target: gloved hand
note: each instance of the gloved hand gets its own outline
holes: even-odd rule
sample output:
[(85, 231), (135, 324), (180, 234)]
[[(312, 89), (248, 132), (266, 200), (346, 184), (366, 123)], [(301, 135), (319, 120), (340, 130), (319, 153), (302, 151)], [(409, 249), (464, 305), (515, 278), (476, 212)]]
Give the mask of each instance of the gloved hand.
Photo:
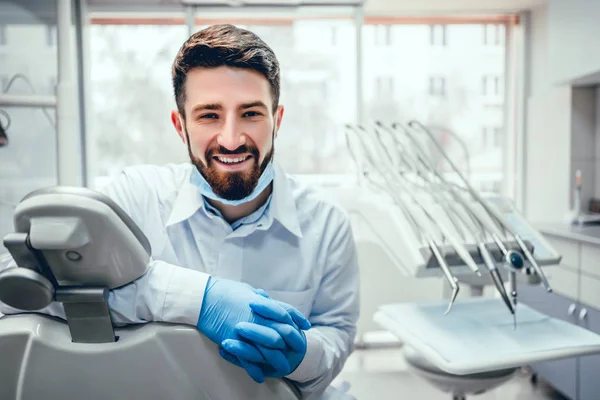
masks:
[[(236, 327), (236, 333), (243, 339), (226, 339), (221, 344), (220, 355), (227, 360), (239, 366), (243, 367), (254, 380), (261, 383), (265, 377), (281, 378), (291, 373), (296, 369), (303, 359), (306, 353), (307, 347), (306, 337), (303, 331), (297, 330), (301, 335), (301, 341), (288, 342), (285, 349), (271, 350), (260, 344), (254, 345), (250, 343), (259, 343), (263, 341), (260, 337), (262, 334), (256, 325), (245, 323), (239, 323)], [(254, 378), (258, 376), (258, 380)]]
[[(220, 351), (220, 355), (225, 359), (245, 369), (250, 376), (256, 381), (260, 383), (264, 381), (264, 377), (273, 377), (280, 378), (285, 376), (294, 371), (303, 359), (306, 352), (306, 339), (303, 332), (299, 331), (302, 336), (302, 341), (288, 341), (288, 348), (280, 351), (276, 350), (270, 351), (260, 345), (254, 346), (242, 340), (229, 339), (222, 342)], [(241, 323), (236, 326), (236, 332), (243, 338), (256, 341), (261, 332), (250, 324)], [(277, 301), (277, 304), (287, 310), (298, 319), (306, 319), (300, 312), (290, 305)], [(268, 294), (260, 288), (255, 291), (266, 298), (269, 298)], [(260, 312), (256, 307), (252, 307), (254, 312)], [(285, 335), (289, 338), (295, 338), (291, 335)], [(280, 359), (283, 357), (287, 364)], [(306, 328), (302, 327), (301, 329), (309, 329), (310, 327)]]
[[(239, 332), (243, 331), (247, 340), (261, 348), (261, 352), (277, 370), (285, 370), (290, 368), (287, 358), (275, 349), (284, 349), (289, 345), (296, 347), (305, 340), (299, 330), (310, 328), (310, 323), (299, 311), (288, 305), (282, 307), (279, 302), (268, 298), (263, 291), (259, 291), (244, 283), (229, 280), (210, 277), (206, 287), (204, 298), (197, 326), (199, 330), (215, 343), (220, 344), (227, 339), (241, 339), (236, 328), (239, 323), (246, 323), (241, 325)], [(256, 380), (261, 378), (251, 367), (247, 372)]]

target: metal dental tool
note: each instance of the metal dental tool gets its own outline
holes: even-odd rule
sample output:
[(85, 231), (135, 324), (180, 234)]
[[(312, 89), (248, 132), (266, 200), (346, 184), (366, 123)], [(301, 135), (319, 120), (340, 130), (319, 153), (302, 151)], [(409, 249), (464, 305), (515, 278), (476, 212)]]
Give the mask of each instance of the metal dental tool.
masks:
[(496, 221), (508, 231), (515, 240), (528, 261), (529, 261), (538, 275), (541, 279), (544, 286), (548, 292), (553, 292), (544, 273), (520, 236), (514, 230), (507, 221), (476, 192), (464, 177), (459, 170), (437, 142), (432, 134), (424, 125), (417, 121), (412, 121), (407, 124), (411, 127), (417, 127), (428, 136), (433, 143), (438, 149), (441, 154), (456, 173), (471, 195), (476, 201), (480, 203), (489, 214), (493, 216)]
[[(414, 197), (413, 192), (403, 185), (402, 189), (420, 208), (424, 210), (429, 218), (434, 221), (460, 257), (470, 269), (481, 277), (481, 273), (477, 265), (466, 248), (446, 226), (442, 221), (435, 221), (435, 217), (423, 207), (421, 203)], [(407, 166), (412, 170), (418, 173), (424, 178), (426, 175), (418, 168), (418, 164), (410, 158), (410, 152), (404, 151), (399, 158), (404, 161)], [(399, 178), (395, 180), (396, 185), (402, 182), (408, 184), (408, 180), (400, 174), (397, 174)], [(453, 215), (449, 213), (446, 213), (450, 220), (454, 222), (456, 226), (461, 227), (454, 219)], [(428, 194), (437, 199), (437, 193), (434, 191), (429, 191)], [(396, 139), (393, 135), (392, 138), (398, 146), (403, 147)], [(363, 127), (362, 129), (366, 134), (367, 132)], [(389, 153), (386, 152), (388, 157), (390, 157)], [(380, 139), (379, 144), (382, 144)]]
[[(493, 282), (497, 290), (514, 318), (515, 311), (504, 286), (504, 282), (489, 251), (486, 246), (486, 237), (484, 223), (479, 215), (475, 213), (462, 196), (453, 192), (453, 188), (448, 184), (444, 178), (429, 161), (418, 144), (416, 138), (414, 138), (408, 130), (405, 130), (406, 135), (413, 144), (413, 148), (416, 150), (417, 156), (425, 168), (429, 169), (442, 183), (454, 199), (458, 200), (458, 203), (462, 205), (474, 224), (480, 230), (474, 235), (479, 238), (477, 246), (483, 261), (490, 273)], [(462, 218), (464, 218), (458, 210), (454, 210), (457, 216), (463, 220), (465, 226), (470, 225)], [(450, 209), (454, 208), (455, 203), (446, 201), (446, 206)], [(378, 125), (384, 127), (382, 123)], [(388, 130), (391, 134), (392, 131)]]
[[(400, 209), (406, 218), (414, 229), (422, 243), (424, 242), (429, 248), (436, 259), (448, 282), (452, 290), (452, 295), (447, 309), (445, 315), (449, 313), (458, 295), (460, 289), (457, 280), (451, 272), (440, 249), (432, 235), (425, 231), (428, 225), (420, 218), (421, 216), (417, 213), (411, 213), (404, 197), (397, 195), (396, 191), (389, 189), (394, 186), (394, 182), (390, 180), (385, 169), (380, 166), (373, 158), (376, 154), (371, 154), (372, 148), (358, 130), (351, 126), (347, 126), (347, 130), (346, 135), (350, 132), (360, 141), (362, 145), (360, 149), (366, 160), (381, 176), (385, 181), (388, 187), (383, 187), (375, 182), (369, 177), (367, 177), (371, 182), (388, 193), (394, 202)], [(427, 209), (421, 206), (417, 201), (416, 203), (427, 218), (432, 218)], [(353, 142), (347, 136), (347, 144), (351, 146)], [(351, 154), (356, 153), (355, 149), (351, 149)], [(415, 217), (418, 216), (420, 221)], [(442, 234), (446, 237), (443, 231)], [(381, 156), (381, 154), (376, 155)]]

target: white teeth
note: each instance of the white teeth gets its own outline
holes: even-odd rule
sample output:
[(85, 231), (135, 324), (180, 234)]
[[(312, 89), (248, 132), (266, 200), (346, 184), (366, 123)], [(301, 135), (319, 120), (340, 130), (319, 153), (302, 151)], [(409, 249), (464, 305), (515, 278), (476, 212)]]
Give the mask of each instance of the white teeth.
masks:
[(234, 158), (230, 158), (218, 157), (218, 160), (224, 163), (232, 164), (241, 162), (245, 160), (245, 157)]

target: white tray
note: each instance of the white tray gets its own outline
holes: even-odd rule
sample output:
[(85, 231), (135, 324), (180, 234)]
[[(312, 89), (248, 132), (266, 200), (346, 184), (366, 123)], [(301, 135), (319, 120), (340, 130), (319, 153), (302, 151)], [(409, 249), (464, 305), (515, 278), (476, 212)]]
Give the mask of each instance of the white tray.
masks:
[(444, 316), (447, 303), (419, 304), (411, 303), (383, 305), (374, 316), (375, 321), (394, 334), (403, 342), (413, 347), (430, 362), (447, 373), (462, 375), (518, 367), (538, 362), (600, 353), (600, 335), (575, 325), (549, 317), (523, 304), (517, 305), (517, 329), (514, 330), (512, 316), (501, 299), (466, 299), (455, 303), (451, 312)]

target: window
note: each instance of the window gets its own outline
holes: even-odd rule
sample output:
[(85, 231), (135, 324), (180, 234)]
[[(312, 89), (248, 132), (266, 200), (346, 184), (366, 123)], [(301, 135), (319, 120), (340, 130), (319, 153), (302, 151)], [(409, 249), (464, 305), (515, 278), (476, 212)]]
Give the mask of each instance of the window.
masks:
[[(447, 24), (430, 21), (389, 23), (389, 18), (382, 23), (364, 24), (363, 29), (362, 89), (363, 98), (362, 113), (365, 125), (375, 120), (391, 122), (406, 118), (454, 131), (467, 144), (472, 175), (489, 181), (504, 180), (503, 152), (511, 150), (495, 146), (514, 132), (511, 126), (496, 135), (493, 130), (504, 120), (504, 79), (505, 57), (502, 43), (492, 52), (480, 45), (483, 24), (463, 23)], [(89, 158), (90, 169), (104, 176), (113, 175), (128, 165), (143, 163), (157, 164), (188, 161), (187, 149), (179, 142), (167, 115), (174, 106), (169, 71), (174, 57), (188, 33), (184, 25), (155, 25), (91, 24), (90, 29), (91, 101), (94, 105), (88, 141), (94, 144), (96, 159)], [(275, 148), (276, 155), (287, 171), (293, 174), (346, 173), (355, 167), (346, 148), (344, 125), (357, 123), (356, 27), (353, 18), (309, 19), (292, 17), (274, 21), (263, 18), (238, 22), (259, 35), (276, 52), (281, 68), (281, 104), (287, 108)], [(447, 148), (451, 158), (464, 158), (464, 151), (450, 139)], [(483, 126), (491, 131), (479, 140)], [(482, 140), (486, 140), (487, 152), (481, 152)], [(432, 44), (438, 46), (431, 58)], [(491, 102), (501, 107), (488, 107)]]
[(374, 40), (376, 46), (390, 46), (392, 43), (392, 39), (391, 30), (389, 25), (375, 25)]
[(6, 45), (7, 43), (7, 29), (6, 25), (0, 25), (0, 45)]
[[(89, 141), (95, 145), (96, 156), (90, 169), (97, 171), (100, 176), (114, 176), (125, 166), (143, 163), (160, 164), (188, 161), (187, 148), (178, 140), (168, 116), (174, 105), (170, 75), (170, 68), (177, 52), (187, 37), (186, 26), (168, 25), (95, 25), (90, 26), (91, 84), (90, 101), (94, 104)], [(280, 63), (281, 75), (281, 92), (280, 103), (287, 108), (275, 146), (276, 157), (288, 173), (345, 173), (354, 165), (346, 147), (343, 125), (356, 123), (356, 73), (355, 30), (353, 20), (318, 20), (299, 19), (289, 23), (246, 24), (273, 49)], [(323, 42), (335, 45), (322, 47), (314, 44)]]
[(5, 92), (6, 88), (8, 85), (9, 79), (7, 75), (2, 74), (1, 76), (0, 74), (0, 93)]
[(433, 46), (446, 46), (447, 44), (446, 25), (430, 25), (430, 44)]
[(48, 78), (48, 83), (49, 93), (54, 94), (56, 93), (57, 77), (53, 76)]
[(330, 28), (330, 32), (331, 42), (330, 41), (331, 46), (335, 47), (337, 45), (338, 39), (338, 31), (337, 27), (333, 26)]
[(54, 25), (46, 25), (45, 29), (46, 39), (46, 44), (48, 47), (52, 47), (56, 45), (57, 37), (57, 27)]
[(484, 45), (489, 46), (497, 46), (504, 45), (505, 41), (505, 31), (506, 33), (505, 25), (501, 24), (490, 24), (482, 26), (483, 34), (483, 41)]
[(381, 76), (376, 78), (376, 95), (377, 97), (393, 99), (394, 97), (394, 82), (393, 77), (388, 76), (382, 77)]
[(481, 135), (481, 144), (484, 149), (498, 148), (502, 148), (504, 139), (503, 134), (503, 129), (500, 127), (491, 127), (487, 126), (482, 128)]
[(498, 127), (496, 128), (494, 128), (494, 146), (498, 148), (501, 148), (503, 145), (503, 129)]
[(482, 146), (484, 149), (488, 147), (489, 139), (489, 128), (487, 127), (483, 127), (481, 131), (481, 142)]
[[(42, 187), (57, 185), (57, 168), (58, 156), (56, 150), (56, 131), (50, 119), (55, 120), (55, 110), (48, 110), (49, 118), (39, 109), (23, 107), (13, 107), (5, 110), (10, 114), (12, 123), (8, 133), (10, 140), (9, 147), (0, 151), (1, 178), (0, 189), (0, 238), (14, 231), (13, 215), (15, 206), (27, 193)], [(2, 49), (0, 59), (0, 83), (2, 92), (15, 74), (22, 73), (33, 84), (35, 92), (41, 95), (46, 91), (47, 77), (57, 72), (57, 59), (56, 48), (46, 49), (44, 37), (45, 24), (36, 23), (34, 18), (21, 21), (9, 21), (6, 15), (6, 25), (0, 25), (0, 45)], [(29, 95), (33, 91), (23, 79), (17, 79), (9, 90), (11, 95)], [(35, 10), (24, 11), (29, 6), (24, 6), (22, 11), (24, 16), (33, 16)], [(4, 3), (0, 1), (0, 14), (4, 17)], [(0, 253), (6, 252), (5, 248), (0, 243)], [(52, 7), (53, 1), (47, 6)], [(20, 4), (24, 2), (12, 2)]]
[(503, 95), (503, 81), (500, 76), (494, 75), (487, 75), (482, 77), (482, 94), (485, 96), (499, 96)]
[(446, 86), (444, 77), (430, 77), (429, 80), (429, 94), (432, 96), (436, 96), (443, 97), (446, 95), (446, 91), (445, 86)]

